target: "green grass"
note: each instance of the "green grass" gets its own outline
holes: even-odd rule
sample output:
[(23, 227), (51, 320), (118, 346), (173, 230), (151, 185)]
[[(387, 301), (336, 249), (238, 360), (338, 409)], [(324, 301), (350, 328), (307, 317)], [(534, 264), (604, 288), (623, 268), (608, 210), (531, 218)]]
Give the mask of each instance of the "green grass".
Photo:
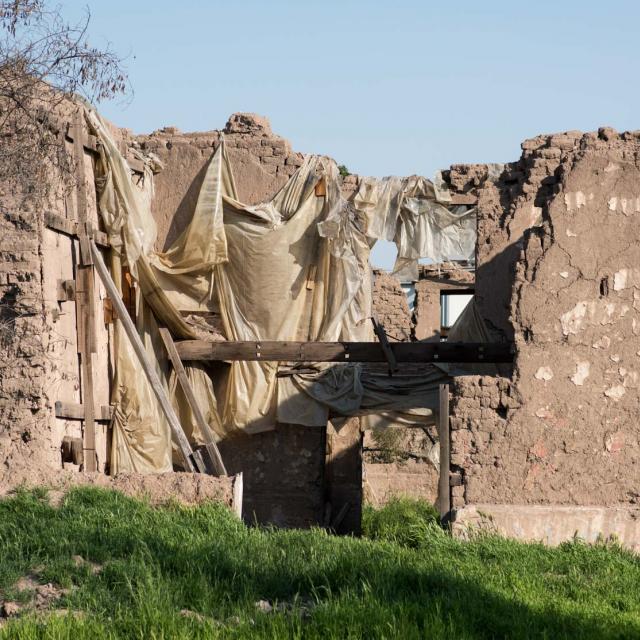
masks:
[[(92, 638), (273, 638), (640, 638), (640, 566), (638, 557), (611, 545), (590, 546), (576, 542), (553, 549), (484, 536), (467, 543), (454, 540), (438, 527), (430, 507), (401, 500), (378, 513), (367, 510), (363, 523), (368, 539), (335, 538), (322, 531), (284, 531), (247, 528), (225, 509), (212, 504), (191, 509), (174, 505), (156, 508), (113, 492), (86, 488), (72, 490), (58, 509), (50, 507), (43, 492), (22, 493), (0, 503), (0, 591), (8, 594), (18, 578), (37, 571), (41, 582), (50, 582), (71, 590), (55, 606), (83, 614), (61, 616), (39, 613), (12, 621), (0, 628), (0, 638)], [(274, 613), (259, 612), (254, 604), (261, 599), (285, 605)], [(75, 554), (103, 567), (98, 574), (72, 560)], [(185, 608), (201, 616), (180, 615)]]

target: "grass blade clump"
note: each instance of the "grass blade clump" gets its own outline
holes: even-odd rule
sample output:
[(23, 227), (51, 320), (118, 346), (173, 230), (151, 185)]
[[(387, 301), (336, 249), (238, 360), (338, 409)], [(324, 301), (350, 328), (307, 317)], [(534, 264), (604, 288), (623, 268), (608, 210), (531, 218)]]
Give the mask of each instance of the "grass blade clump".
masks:
[[(59, 508), (52, 508), (43, 492), (25, 492), (0, 502), (0, 607), (21, 608), (19, 615), (0, 619), (0, 639), (88, 640), (141, 638), (198, 640), (215, 638), (252, 639), (269, 638), (331, 639), (514, 638), (640, 638), (640, 558), (612, 543), (591, 545), (575, 540), (552, 550), (540, 544), (525, 544), (491, 535), (476, 536), (466, 543), (451, 537), (440, 526), (434, 509), (424, 502), (400, 499), (379, 510), (365, 509), (363, 538), (335, 537), (318, 528), (306, 531), (248, 528), (223, 506), (214, 504), (186, 507), (175, 504), (155, 507), (112, 491), (88, 488), (71, 490)], [(58, 590), (49, 600), (38, 605), (37, 587)]]
[(362, 531), (365, 537), (375, 540), (391, 542), (405, 547), (416, 548), (429, 544), (442, 537), (443, 532), (440, 526), (438, 513), (432, 505), (423, 500), (400, 497), (395, 497), (380, 509), (376, 509), (369, 505), (364, 506), (363, 513)]

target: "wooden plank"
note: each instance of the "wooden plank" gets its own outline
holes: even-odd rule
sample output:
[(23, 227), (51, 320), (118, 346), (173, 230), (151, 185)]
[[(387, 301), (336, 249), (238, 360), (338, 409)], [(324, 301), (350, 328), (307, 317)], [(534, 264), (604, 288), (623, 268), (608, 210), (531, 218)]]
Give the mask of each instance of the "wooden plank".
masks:
[(235, 475), (233, 483), (232, 509), (238, 518), (242, 518), (243, 489), (243, 473), (241, 472)]
[[(387, 362), (381, 344), (376, 342), (332, 342), (224, 341), (216, 342), (201, 340), (188, 340), (175, 343), (181, 360), (234, 361), (238, 360), (253, 361), (307, 362)], [(389, 345), (398, 363), (404, 362), (421, 363), (429, 362), (444, 363), (475, 363), (479, 362), (498, 363), (513, 361), (513, 345), (509, 343), (414, 342), (397, 342)]]
[(470, 194), (452, 194), (450, 205), (465, 205), (472, 206), (477, 205), (478, 201), (477, 196)]
[(86, 222), (88, 210), (87, 206), (86, 183), (86, 175), (84, 157), (84, 148), (82, 142), (84, 132), (83, 111), (79, 108), (74, 116), (73, 131), (74, 158), (76, 173), (76, 179), (77, 215), (78, 221), (82, 223)]
[[(92, 241), (91, 248), (95, 267), (114, 305), (125, 332), (128, 337), (163, 411), (183, 456), (187, 470), (191, 471), (195, 470), (191, 447), (161, 382), (139, 336), (135, 326), (125, 307), (115, 284), (98, 249)], [(204, 472), (202, 467), (197, 470)]]
[(219, 450), (214, 440), (214, 436), (198, 404), (198, 402), (170, 333), (167, 328), (159, 328), (160, 335), (181, 387), (198, 426), (205, 439), (205, 446), (212, 460), (215, 471), (219, 475), (228, 475)]
[(76, 310), (78, 342), (81, 363), (81, 391), (84, 413), (83, 436), (84, 460), (83, 469), (88, 472), (97, 471), (96, 448), (95, 415), (92, 354), (97, 351), (95, 332), (95, 303), (94, 278), (88, 237), (85, 228), (88, 216), (88, 209), (86, 187), (86, 173), (83, 141), (84, 131), (83, 111), (79, 108), (74, 115), (73, 128), (73, 144), (76, 182), (76, 203), (77, 231), (80, 242), (80, 250), (79, 262), (76, 266)]
[[(44, 216), (45, 224), (48, 228), (76, 238), (81, 235), (81, 230), (77, 221), (68, 219), (51, 212), (45, 212)], [(107, 234), (97, 230), (93, 230), (92, 235), (97, 245), (103, 247), (110, 247), (110, 243)]]
[(371, 318), (373, 325), (374, 331), (377, 337), (389, 367), (389, 375), (398, 370), (397, 360), (392, 350), (383, 326), (378, 321), (375, 315)]
[[(57, 418), (72, 420), (84, 420), (84, 405), (80, 403), (76, 403), (60, 401), (55, 401), (55, 414)], [(113, 415), (113, 407), (109, 405), (105, 405), (98, 407), (95, 418), (96, 421), (110, 422)]]
[(451, 509), (450, 484), (450, 438), (449, 415), (449, 384), (441, 384), (439, 387), (439, 402), (438, 425), (439, 447), (440, 445), (439, 466), (438, 501), (441, 520), (447, 520)]

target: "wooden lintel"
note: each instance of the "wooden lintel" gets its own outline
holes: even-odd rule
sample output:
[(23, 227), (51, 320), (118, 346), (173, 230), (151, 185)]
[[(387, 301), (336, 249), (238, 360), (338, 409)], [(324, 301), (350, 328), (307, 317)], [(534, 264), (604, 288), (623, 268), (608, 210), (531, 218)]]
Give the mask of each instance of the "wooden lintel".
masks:
[[(45, 212), (44, 217), (45, 225), (49, 228), (54, 230), (76, 238), (80, 236), (82, 231), (77, 221), (65, 218), (52, 212)], [(93, 230), (92, 235), (95, 242), (98, 246), (105, 247), (109, 247), (110, 245), (107, 234), (101, 231)]]
[[(84, 420), (85, 414), (85, 408), (83, 404), (70, 402), (56, 401), (55, 406), (55, 417), (70, 420)], [(104, 405), (100, 407), (96, 407), (97, 410), (94, 418), (96, 421), (107, 422), (111, 421), (113, 414), (113, 407), (108, 405)]]
[[(213, 342), (202, 340), (188, 340), (175, 343), (177, 351), (182, 360), (237, 361), (322, 362), (389, 362), (380, 343), (374, 342), (278, 342), (274, 341), (248, 342), (231, 341)], [(397, 363), (508, 363), (513, 361), (513, 345), (509, 343), (410, 342), (389, 343)]]

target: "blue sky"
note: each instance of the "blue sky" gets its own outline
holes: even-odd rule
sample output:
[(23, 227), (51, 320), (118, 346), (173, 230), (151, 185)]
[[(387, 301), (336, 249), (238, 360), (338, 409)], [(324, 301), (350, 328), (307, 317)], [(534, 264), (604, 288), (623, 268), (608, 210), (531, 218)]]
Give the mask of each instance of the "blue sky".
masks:
[(125, 57), (134, 93), (130, 100), (101, 105), (102, 112), (115, 123), (143, 133), (170, 124), (187, 131), (221, 128), (233, 111), (252, 111), (269, 117), (274, 131), (289, 139), (296, 150), (328, 154), (353, 172), (368, 175), (432, 175), (436, 170), (458, 162), (499, 162), (517, 159), (521, 140), (539, 133), (572, 129), (591, 130), (606, 124), (621, 130), (640, 128), (640, 83), (639, 2), (617, 0), (460, 1), (452, 2), (329, 0), (323, 2), (235, 0), (218, 1), (172, 0), (79, 0), (62, 2), (63, 13), (73, 20), (88, 5), (92, 16), (89, 35), (98, 46), (108, 42)]

